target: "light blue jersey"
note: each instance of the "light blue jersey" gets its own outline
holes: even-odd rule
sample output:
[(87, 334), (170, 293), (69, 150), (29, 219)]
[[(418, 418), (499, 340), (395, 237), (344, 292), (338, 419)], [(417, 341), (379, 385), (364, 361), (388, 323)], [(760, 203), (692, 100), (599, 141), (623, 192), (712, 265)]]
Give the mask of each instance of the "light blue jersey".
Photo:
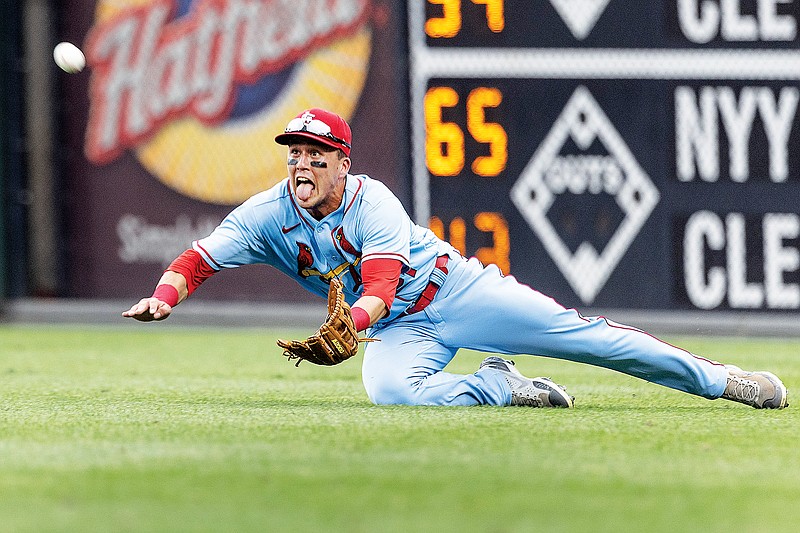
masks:
[(290, 190), (288, 179), (253, 197), (232, 212), (212, 234), (192, 245), (215, 270), (257, 263), (271, 264), (311, 291), (325, 298), (330, 278), (339, 277), (346, 286), (347, 301), (352, 305), (362, 294), (361, 264), (375, 258), (399, 259), (404, 266), (391, 312), (369, 330), (369, 335), (382, 341), (367, 344), (361, 372), (368, 397), (376, 404), (453, 405), (509, 405), (512, 396), (509, 384), (498, 370), (486, 367), (466, 376), (443, 371), (461, 347), (504, 354), (529, 354), (564, 359), (608, 368), (673, 388), (709, 398), (719, 397), (725, 388), (727, 372), (724, 366), (658, 340), (645, 332), (598, 317), (586, 317), (506, 275), (493, 265), (485, 267), (475, 259), (467, 260), (428, 230), (413, 223), (398, 200), (385, 185), (364, 175), (348, 175), (343, 201), (337, 209), (319, 222), (298, 206)]
[(323, 297), (327, 296), (329, 279), (337, 276), (345, 285), (346, 299), (351, 306), (360, 296), (363, 289), (361, 273), (362, 262), (377, 258), (397, 259), (403, 263), (398, 290), (389, 315), (381, 319), (384, 323), (393, 320), (414, 302), (427, 284), (437, 256), (453, 250), (451, 246), (441, 241), (429, 230), (413, 223), (398, 199), (384, 184), (365, 175), (348, 175), (343, 201), (337, 210), (318, 221), (297, 205), (291, 193), (288, 178), (270, 189), (253, 196), (229, 214), (211, 235), (193, 243), (193, 247), (215, 270), (259, 263), (272, 265), (296, 280), (305, 288)]

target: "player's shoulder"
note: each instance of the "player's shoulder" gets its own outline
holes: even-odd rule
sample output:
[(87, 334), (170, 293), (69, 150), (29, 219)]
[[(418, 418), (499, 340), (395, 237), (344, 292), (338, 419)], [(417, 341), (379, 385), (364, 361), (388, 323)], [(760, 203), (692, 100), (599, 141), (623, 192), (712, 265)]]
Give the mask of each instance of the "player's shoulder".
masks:
[(384, 183), (379, 180), (372, 178), (365, 174), (352, 175), (353, 186), (362, 198), (362, 202), (367, 205), (377, 205), (385, 201), (394, 201), (398, 199), (393, 192)]
[(289, 196), (288, 178), (285, 178), (270, 188), (253, 195), (241, 204), (242, 208), (257, 209), (260, 207), (266, 207), (278, 204)]
[(291, 204), (285, 200), (288, 194), (288, 177), (274, 186), (266, 190), (256, 193), (235, 208), (226, 218), (232, 221), (237, 221), (242, 227), (255, 228), (259, 227), (266, 228), (273, 226), (275, 221), (281, 221), (290, 210), (287, 206)]

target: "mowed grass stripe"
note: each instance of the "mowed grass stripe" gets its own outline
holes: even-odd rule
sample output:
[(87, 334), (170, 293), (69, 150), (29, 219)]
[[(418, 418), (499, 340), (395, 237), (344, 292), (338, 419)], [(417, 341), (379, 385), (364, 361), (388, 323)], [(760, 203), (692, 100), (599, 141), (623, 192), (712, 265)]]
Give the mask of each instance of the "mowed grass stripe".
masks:
[[(360, 358), (333, 368), (294, 366), (281, 357), (274, 338), (300, 336), (304, 332), (160, 328), (155, 324), (132, 329), (2, 326), (0, 336), (0, 531), (788, 531), (795, 531), (800, 518), (799, 410), (759, 411), (731, 402), (703, 400), (599, 368), (542, 358), (516, 357), (518, 367), (528, 375), (549, 375), (577, 397), (576, 409), (377, 407), (369, 403), (360, 381)], [(789, 339), (724, 339), (686, 337), (667, 340), (704, 355), (750, 368), (768, 368), (783, 378), (792, 393), (800, 382), (800, 341)], [(473, 372), (485, 354), (463, 351), (447, 370)]]

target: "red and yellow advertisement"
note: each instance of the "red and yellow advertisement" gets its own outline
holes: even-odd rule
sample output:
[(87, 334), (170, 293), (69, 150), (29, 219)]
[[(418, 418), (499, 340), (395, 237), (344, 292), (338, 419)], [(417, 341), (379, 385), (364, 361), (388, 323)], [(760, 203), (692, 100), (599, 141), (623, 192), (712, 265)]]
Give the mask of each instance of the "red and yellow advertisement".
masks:
[[(106, 0), (91, 4), (76, 2), (67, 9), (91, 13), (91, 18), (67, 30), (86, 53), (88, 68), (67, 86), (66, 96), (72, 103), (64, 140), (69, 149), (66, 182), (70, 289), (74, 296), (131, 297), (149, 292), (164, 266), (197, 238), (207, 235), (235, 205), (286, 177), (286, 153), (273, 139), (298, 112), (309, 107), (329, 108), (347, 118), (352, 126), (354, 171), (375, 175), (404, 195), (401, 172), (404, 156), (396, 149), (405, 134), (404, 77), (399, 69), (403, 47), (392, 3), (373, 0)], [(200, 292), (211, 298), (305, 300), (303, 291), (268, 268), (249, 267), (225, 276), (226, 282), (211, 281)]]

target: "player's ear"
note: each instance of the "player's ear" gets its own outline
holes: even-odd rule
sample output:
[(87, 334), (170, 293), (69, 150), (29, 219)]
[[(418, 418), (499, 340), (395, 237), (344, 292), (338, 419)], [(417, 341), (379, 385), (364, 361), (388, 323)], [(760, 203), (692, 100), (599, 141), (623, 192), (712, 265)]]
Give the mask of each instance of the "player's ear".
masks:
[(339, 160), (340, 170), (340, 175), (344, 176), (348, 173), (350, 168), (351, 168), (351, 161), (349, 157), (343, 157), (343, 158)]

